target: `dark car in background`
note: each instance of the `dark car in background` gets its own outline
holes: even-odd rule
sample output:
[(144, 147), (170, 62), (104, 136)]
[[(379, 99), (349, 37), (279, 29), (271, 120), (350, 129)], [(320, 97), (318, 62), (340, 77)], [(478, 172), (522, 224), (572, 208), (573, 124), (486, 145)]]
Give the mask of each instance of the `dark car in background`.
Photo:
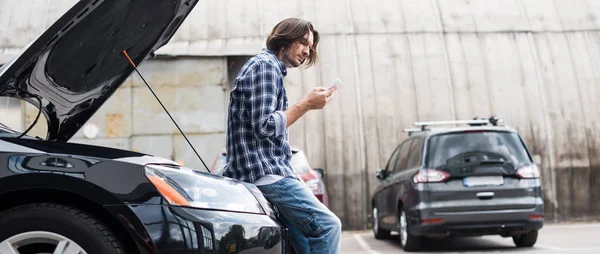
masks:
[[(385, 168), (377, 172), (377, 177), (381, 182), (374, 193), (372, 200), (372, 222), (374, 235), (378, 239), (387, 238), (392, 230), (399, 232), (401, 245), (406, 251), (419, 250), (425, 237), (499, 235), (512, 238), (517, 247), (530, 247), (535, 244), (539, 230), (543, 227), (543, 203), (539, 171), (522, 139), (515, 130), (506, 126), (498, 126), (498, 118), (463, 121), (434, 122), (414, 123), (421, 128), (406, 130), (411, 134), (393, 152)], [(465, 127), (429, 128), (430, 125), (445, 125), (447, 124), (470, 124)]]
[[(308, 186), (316, 197), (324, 204), (328, 207), (328, 197), (325, 182), (325, 173), (323, 169), (311, 167), (309, 162), (305, 154), (302, 150), (295, 148), (291, 148), (292, 154), (291, 164), (293, 168), (300, 177), (303, 182)], [(211, 173), (218, 175), (222, 175), (226, 162), (226, 153), (223, 149), (217, 156), (211, 168)]]
[[(149, 1), (143, 0), (82, 0), (77, 3), (13, 60), (0, 68), (0, 95), (24, 100), (39, 108), (38, 117), (43, 114), (46, 119), (48, 132), (45, 139), (27, 135), (33, 124), (23, 134), (0, 123), (0, 228), (0, 253), (91, 253), (239, 253), (245, 251), (264, 253), (285, 253), (287, 246), (286, 229), (282, 227), (270, 205), (255, 186), (211, 174), (208, 170), (186, 168), (172, 161), (134, 152), (103, 147), (70, 143), (68, 141), (134, 71), (133, 65), (140, 65), (156, 50), (166, 44), (196, 4), (198, 0)], [(131, 63), (125, 56), (124, 50), (131, 58)]]

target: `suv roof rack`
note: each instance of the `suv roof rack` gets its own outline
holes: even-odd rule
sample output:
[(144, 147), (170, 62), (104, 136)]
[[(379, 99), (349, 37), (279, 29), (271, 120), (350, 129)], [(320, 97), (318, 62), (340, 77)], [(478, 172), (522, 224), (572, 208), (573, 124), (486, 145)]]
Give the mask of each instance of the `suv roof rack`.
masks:
[(493, 117), (485, 118), (476, 117), (471, 120), (461, 120), (439, 121), (417, 122), (413, 123), (414, 126), (421, 127), (419, 128), (408, 128), (404, 129), (404, 132), (407, 132), (409, 136), (414, 132), (418, 132), (430, 130), (426, 127), (434, 125), (450, 125), (467, 124), (470, 126), (482, 126), (490, 124), (493, 126), (497, 126), (501, 123), (503, 123), (503, 119), (495, 116), (491, 116)]

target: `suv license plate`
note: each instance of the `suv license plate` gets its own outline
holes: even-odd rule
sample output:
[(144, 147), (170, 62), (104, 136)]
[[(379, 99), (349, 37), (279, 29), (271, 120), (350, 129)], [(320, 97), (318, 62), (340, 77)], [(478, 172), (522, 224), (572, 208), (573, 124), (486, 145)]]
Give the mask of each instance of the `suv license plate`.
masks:
[(470, 187), (479, 186), (492, 186), (503, 185), (504, 181), (504, 180), (503, 176), (474, 176), (472, 177), (464, 177), (463, 182), (464, 186)]

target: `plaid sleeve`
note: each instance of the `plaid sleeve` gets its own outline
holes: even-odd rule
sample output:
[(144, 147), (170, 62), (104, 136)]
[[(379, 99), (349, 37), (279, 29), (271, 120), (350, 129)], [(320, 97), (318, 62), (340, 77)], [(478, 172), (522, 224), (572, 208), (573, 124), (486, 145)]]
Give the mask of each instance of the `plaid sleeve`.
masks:
[(250, 94), (245, 108), (249, 109), (249, 114), (254, 134), (261, 138), (265, 138), (273, 136), (278, 136), (284, 134), (286, 125), (285, 112), (276, 110), (278, 105), (277, 96), (278, 90), (277, 71), (276, 67), (266, 63), (257, 63), (254, 67), (249, 78), (249, 90)]

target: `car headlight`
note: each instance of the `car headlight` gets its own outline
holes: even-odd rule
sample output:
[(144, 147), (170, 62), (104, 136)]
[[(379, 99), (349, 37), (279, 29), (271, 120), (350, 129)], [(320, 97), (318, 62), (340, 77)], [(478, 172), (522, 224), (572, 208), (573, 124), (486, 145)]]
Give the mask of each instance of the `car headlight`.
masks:
[(306, 185), (312, 190), (313, 194), (323, 194), (323, 187), (322, 182), (318, 179), (312, 179), (307, 181), (306, 180)]
[(178, 166), (154, 165), (150, 164), (145, 166), (145, 174), (148, 179), (171, 205), (208, 209), (223, 210), (241, 212), (265, 214), (265, 212), (255, 197), (245, 185), (235, 180), (197, 171), (187, 168)]

